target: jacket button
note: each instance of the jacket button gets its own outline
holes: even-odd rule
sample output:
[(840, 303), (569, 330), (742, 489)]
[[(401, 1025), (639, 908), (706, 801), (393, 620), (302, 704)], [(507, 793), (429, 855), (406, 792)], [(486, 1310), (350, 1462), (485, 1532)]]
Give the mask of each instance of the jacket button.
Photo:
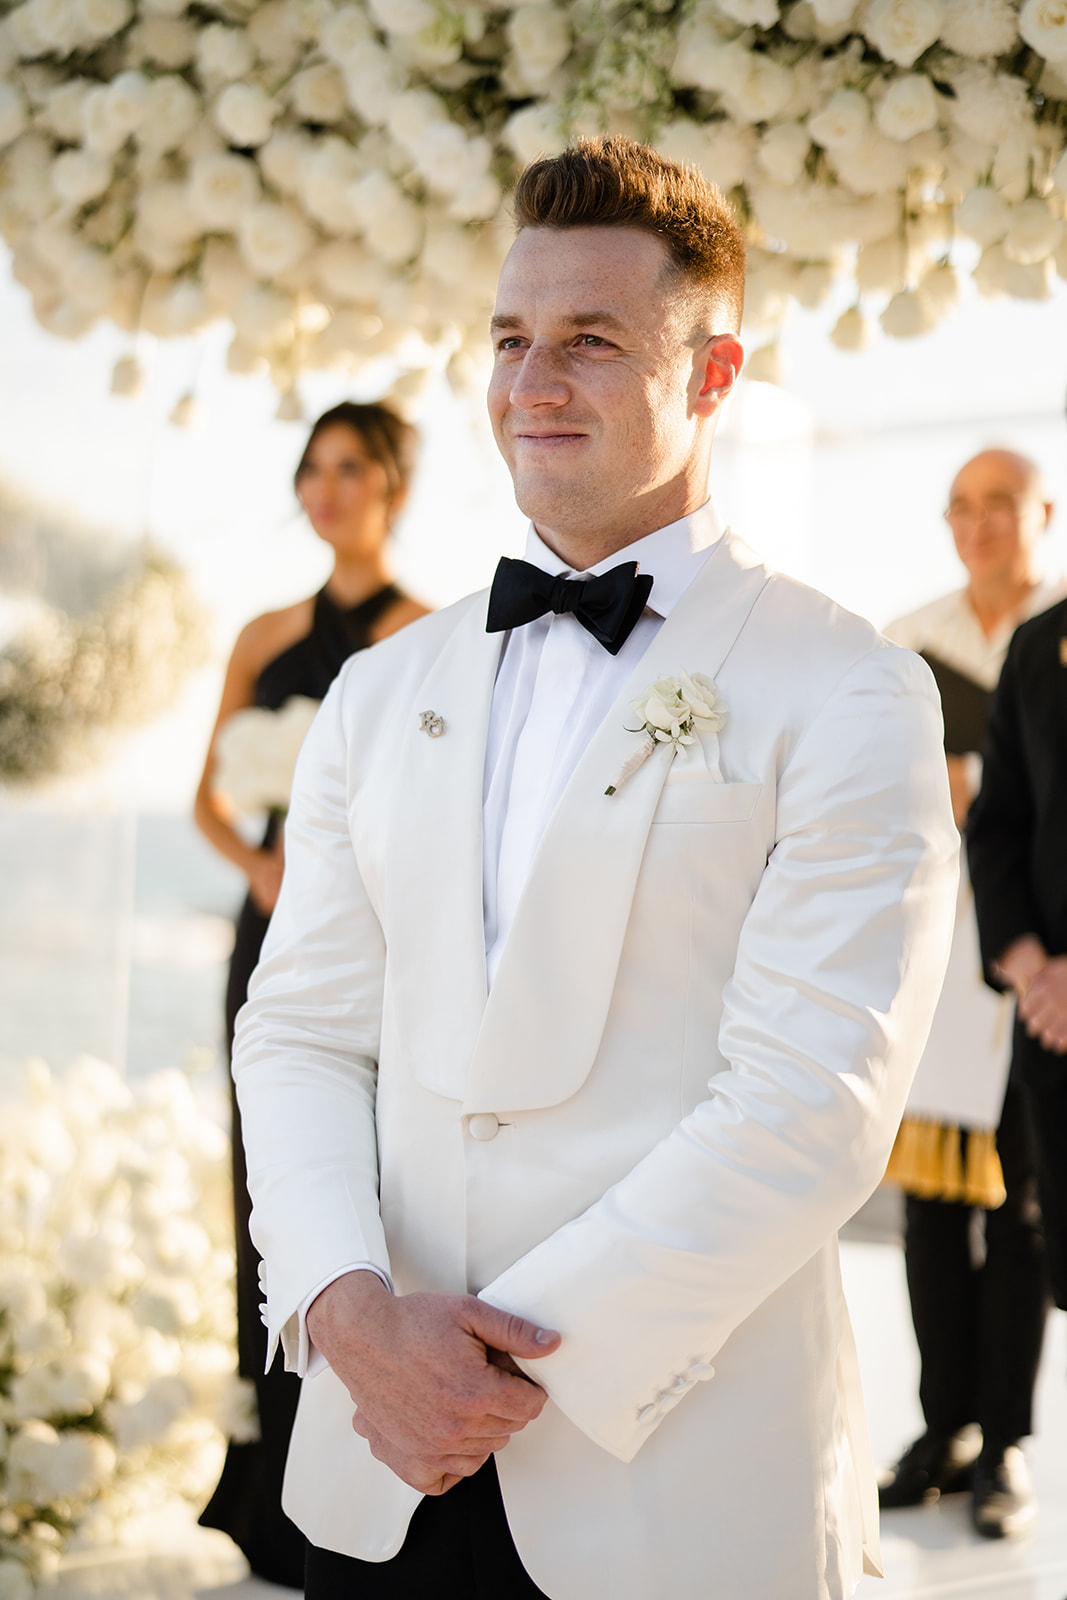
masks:
[(642, 1425), (646, 1425), (654, 1420), (658, 1414), (658, 1408), (654, 1403), (646, 1406), (638, 1412), (637, 1419), (638, 1423)]
[(480, 1142), (488, 1142), (497, 1136), (500, 1125), (499, 1120), (494, 1113), (478, 1113), (470, 1116), (468, 1125), (470, 1134), (473, 1139)]

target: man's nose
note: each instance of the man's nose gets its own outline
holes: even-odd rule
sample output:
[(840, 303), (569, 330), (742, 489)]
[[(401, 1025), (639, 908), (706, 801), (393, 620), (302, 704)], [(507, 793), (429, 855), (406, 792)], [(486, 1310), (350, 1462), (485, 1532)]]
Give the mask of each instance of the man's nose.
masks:
[(570, 388), (559, 353), (552, 348), (532, 343), (525, 352), (521, 363), (512, 380), (509, 397), (513, 405), (523, 410), (540, 405), (563, 405), (570, 399)]

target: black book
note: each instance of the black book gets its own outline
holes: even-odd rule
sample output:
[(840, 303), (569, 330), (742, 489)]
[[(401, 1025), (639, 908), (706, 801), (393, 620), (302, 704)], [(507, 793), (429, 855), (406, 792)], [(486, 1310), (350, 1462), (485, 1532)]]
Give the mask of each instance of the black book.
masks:
[(919, 652), (932, 670), (940, 694), (943, 708), (945, 749), (947, 754), (960, 755), (982, 751), (992, 698), (991, 692), (929, 651)]

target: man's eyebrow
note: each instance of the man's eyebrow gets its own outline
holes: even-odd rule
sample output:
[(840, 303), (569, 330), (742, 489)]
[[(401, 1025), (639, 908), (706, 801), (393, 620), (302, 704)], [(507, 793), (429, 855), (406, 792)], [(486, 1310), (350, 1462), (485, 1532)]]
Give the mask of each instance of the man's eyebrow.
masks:
[[(577, 312), (560, 318), (561, 323), (568, 328), (580, 329), (596, 326), (624, 330), (626, 325), (622, 319), (610, 311), (593, 309), (595, 310)], [(502, 331), (515, 331), (523, 326), (523, 318), (517, 315), (500, 313), (493, 316), (490, 325), (493, 330)]]

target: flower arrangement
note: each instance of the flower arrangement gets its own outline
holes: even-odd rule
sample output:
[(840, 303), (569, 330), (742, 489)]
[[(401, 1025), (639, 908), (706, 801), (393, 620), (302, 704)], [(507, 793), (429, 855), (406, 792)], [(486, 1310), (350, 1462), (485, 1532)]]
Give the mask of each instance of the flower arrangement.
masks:
[(251, 1387), (236, 1377), (232, 1222), (228, 1202), (228, 1142), (218, 1123), (200, 1109), (184, 1074), (173, 1070), (128, 1086), (112, 1068), (86, 1057), (59, 1083), (39, 1061), (27, 1067), (21, 1093), (4, 1103), (0, 1132), (0, 1592), (4, 1600), (30, 1600), (34, 1578), (52, 1570), (64, 1549), (136, 1538), (138, 1519), (178, 1497), (200, 1503), (207, 1498), (221, 1465), (224, 1436), (254, 1437)]
[(75, 617), (56, 607), (43, 608), (33, 624), (0, 651), (0, 782), (31, 782), (86, 762), (98, 749), (100, 735), (106, 730), (136, 726), (156, 716), (172, 703), (189, 673), (207, 658), (208, 632), (205, 612), (183, 571), (160, 557), (150, 556), (140, 571), (123, 579), (89, 616)]
[[(957, 303), (965, 264), (982, 293), (1041, 299), (1067, 270), (1065, 122), (1067, 118), (1067, 0), (377, 0), (0, 0), (0, 229), (44, 327), (75, 338), (101, 317), (161, 336), (190, 333), (219, 316), (233, 321), (232, 370), (268, 369), (289, 403), (300, 369), (360, 364), (386, 351), (413, 367), (442, 363), (462, 387), (483, 348), (485, 316), (509, 231), (504, 195), (519, 165), (583, 132), (624, 131), (698, 166), (733, 196), (751, 243), (748, 326), (772, 338), (790, 302), (818, 306), (842, 278), (855, 286), (855, 302), (834, 326), (834, 342), (852, 350), (868, 342), (876, 309), (885, 333), (908, 338), (932, 326)], [(117, 390), (130, 393), (139, 375), (132, 355), (114, 375)]]
[(610, 797), (630, 778), (661, 745), (670, 745), (673, 758), (681, 748), (695, 744), (699, 723), (707, 733), (718, 733), (726, 724), (725, 706), (714, 681), (704, 674), (698, 673), (660, 677), (641, 695), (630, 703), (641, 725), (632, 731), (643, 735), (640, 747), (624, 765), (604, 794)]
[(302, 745), (321, 702), (304, 696), (290, 696), (277, 712), (255, 706), (236, 712), (223, 723), (216, 740), (214, 787), (225, 795), (239, 812), (247, 814), (265, 810), (288, 811), (295, 765)]

